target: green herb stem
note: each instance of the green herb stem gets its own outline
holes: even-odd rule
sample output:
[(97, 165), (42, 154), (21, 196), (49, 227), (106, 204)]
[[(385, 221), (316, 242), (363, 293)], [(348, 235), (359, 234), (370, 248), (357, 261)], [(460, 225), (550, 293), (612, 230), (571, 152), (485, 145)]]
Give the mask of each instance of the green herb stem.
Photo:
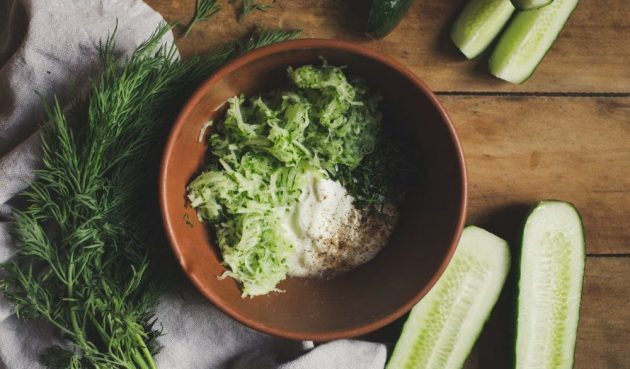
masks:
[(136, 333), (135, 335), (134, 333), (134, 338), (139, 346), (149, 368), (152, 369), (157, 369), (152, 356), (149, 350), (144, 341), (140, 335)]
[(266, 4), (256, 3), (255, 0), (243, 0), (242, 3), (241, 11), (239, 15), (239, 20), (241, 20), (254, 11), (266, 11), (267, 9), (272, 7), (272, 5)]
[(192, 18), (185, 30), (184, 37), (186, 37), (192, 29), (194, 25), (201, 21), (207, 21), (218, 12), (222, 9), (217, 3), (216, 0), (196, 0), (195, 6), (195, 10)]
[(137, 364), (140, 369), (150, 369), (150, 368), (144, 360), (141, 354), (136, 350), (135, 349), (132, 353), (132, 357), (134, 362)]

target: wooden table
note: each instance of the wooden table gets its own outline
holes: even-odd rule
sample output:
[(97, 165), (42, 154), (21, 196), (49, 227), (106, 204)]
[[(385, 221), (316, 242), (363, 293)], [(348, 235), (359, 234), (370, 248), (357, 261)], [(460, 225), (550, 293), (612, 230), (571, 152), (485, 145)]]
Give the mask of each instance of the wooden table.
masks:
[[(450, 24), (463, 4), (463, 0), (417, 0), (408, 15), (396, 31), (382, 41), (370, 41), (361, 35), (367, 0), (277, 0), (267, 12), (255, 12), (239, 23), (234, 6), (220, 0), (223, 10), (210, 21), (201, 23), (184, 39), (176, 29), (177, 44), (184, 57), (211, 50), (227, 40), (244, 35), (255, 25), (303, 30), (302, 37), (342, 38), (358, 42), (397, 59), (408, 66), (436, 92), (454, 121), (465, 151), (469, 178), (469, 222), (483, 227), (508, 240), (514, 248), (526, 210), (539, 199), (560, 199), (574, 203), (583, 216), (587, 238), (587, 259), (576, 355), (576, 369), (603, 369), (630, 368), (630, 25), (627, 0), (582, 0), (555, 44), (531, 79), (519, 87), (500, 81), (487, 73), (487, 54), (467, 62), (451, 43), (448, 36)], [(466, 368), (507, 368), (512, 347), (512, 314), (514, 298), (514, 280), (512, 276)], [(187, 22), (193, 12), (194, 0), (146, 0), (169, 21)], [(380, 331), (380, 337), (396, 337), (400, 322)]]

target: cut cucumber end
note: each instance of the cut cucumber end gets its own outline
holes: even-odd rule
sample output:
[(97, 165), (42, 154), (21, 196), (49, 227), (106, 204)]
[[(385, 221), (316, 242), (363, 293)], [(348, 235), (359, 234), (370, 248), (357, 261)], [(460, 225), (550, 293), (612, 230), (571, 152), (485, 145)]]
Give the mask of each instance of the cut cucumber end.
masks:
[(515, 7), (520, 10), (528, 10), (540, 8), (550, 4), (553, 0), (511, 0)]
[(489, 60), (489, 68), (491, 73), (497, 77), (512, 83), (520, 84), (525, 82), (534, 72), (556, 39), (570, 15), (577, 5), (578, 0), (555, 0), (548, 5), (537, 9), (517, 12), (501, 37)]
[(498, 78), (510, 83), (517, 84), (522, 84), (528, 80), (532, 76), (535, 69), (530, 71), (531, 70), (524, 69), (512, 68), (504, 62), (504, 57), (500, 55), (495, 51), (491, 56), (489, 60), (489, 70), (491, 74)]
[(516, 361), (516, 369), (543, 368), (570, 369), (573, 365), (585, 260), (585, 243), (582, 223), (579, 215), (573, 204), (557, 201), (542, 201), (534, 208), (527, 219), (523, 232), (518, 301), (518, 313), (515, 357)]
[(496, 37), (508, 21), (515, 9), (510, 0), (470, 0), (463, 9), (453, 24), (451, 31), (451, 39), (458, 49), (469, 59), (476, 57), (484, 51)]
[(412, 368), (417, 369), (457, 369), (462, 367), (492, 310), (503, 286), (510, 267), (510, 255), (507, 242), (478, 227), (470, 226), (464, 229), (456, 251), (446, 270), (432, 289), (412, 310), (404, 326), (402, 334), (386, 367), (388, 369)]

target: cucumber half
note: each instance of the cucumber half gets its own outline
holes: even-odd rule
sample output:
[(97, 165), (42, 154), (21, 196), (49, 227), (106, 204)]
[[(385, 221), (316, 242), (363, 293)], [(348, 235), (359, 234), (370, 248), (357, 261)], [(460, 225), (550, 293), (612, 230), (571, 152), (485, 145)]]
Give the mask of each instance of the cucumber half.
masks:
[(517, 9), (524, 10), (534, 9), (542, 7), (547, 5), (551, 3), (553, 0), (511, 0), (514, 5)]
[(451, 31), (451, 38), (453, 42), (458, 48), (469, 60), (481, 54), (495, 38), (503, 28), (515, 10), (514, 6), (510, 0), (470, 0), (465, 6), (453, 24)]
[(518, 12), (509, 24), (507, 29), (501, 37), (489, 60), (489, 68), (491, 73), (497, 77), (513, 83), (523, 83), (531, 76), (559, 34), (571, 14), (577, 5), (578, 0), (554, 0), (552, 3), (542, 8)]
[(579, 214), (571, 204), (555, 201), (545, 201), (539, 203), (532, 211), (526, 221), (523, 233), (518, 300), (518, 310), (516, 348), (515, 356), (517, 369), (543, 368), (556, 369), (571, 369), (573, 364), (584, 268), (585, 246), (582, 224)]
[(510, 267), (510, 255), (507, 242), (478, 227), (470, 226), (464, 229), (456, 251), (450, 263), (438, 281), (428, 294), (412, 309), (386, 368), (391, 369), (410, 369), (461, 368), (499, 296)]

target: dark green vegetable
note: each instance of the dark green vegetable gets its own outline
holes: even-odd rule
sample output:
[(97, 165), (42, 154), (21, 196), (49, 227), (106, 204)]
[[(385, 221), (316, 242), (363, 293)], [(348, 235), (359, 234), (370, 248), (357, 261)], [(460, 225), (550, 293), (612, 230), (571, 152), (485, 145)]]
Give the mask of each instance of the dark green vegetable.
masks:
[[(160, 332), (154, 328), (153, 310), (157, 289), (151, 279), (149, 259), (149, 231), (144, 190), (153, 187), (154, 179), (150, 174), (157, 162), (163, 130), (167, 128), (182, 101), (207, 75), (243, 49), (234, 41), (208, 57), (195, 57), (182, 63), (175, 58), (175, 48), (163, 47), (156, 49), (169, 26), (161, 26), (121, 67), (112, 37), (100, 47), (104, 73), (92, 83), (86, 98), (77, 102), (71, 113), (64, 113), (57, 102), (47, 106), (47, 117), (52, 123), (43, 131), (43, 161), (30, 188), (20, 194), (26, 200), (25, 208), (15, 212), (17, 253), (11, 262), (1, 265), (0, 291), (12, 303), (19, 319), (43, 319), (59, 331), (66, 343), (52, 348), (42, 357), (49, 368), (154, 369), (155, 365), (152, 355), (158, 350), (154, 340)], [(295, 36), (294, 32), (268, 31), (244, 44), (248, 47), (260, 46), (265, 42), (276, 42)]]
[(196, 0), (195, 7), (195, 11), (193, 17), (189, 23), (183, 36), (186, 37), (196, 23), (200, 21), (207, 21), (219, 11), (222, 9), (216, 2), (216, 0)]
[(373, 0), (371, 8), (368, 16), (367, 33), (369, 36), (377, 38), (383, 38), (388, 34), (398, 25), (405, 15), (413, 2), (413, 0)]

